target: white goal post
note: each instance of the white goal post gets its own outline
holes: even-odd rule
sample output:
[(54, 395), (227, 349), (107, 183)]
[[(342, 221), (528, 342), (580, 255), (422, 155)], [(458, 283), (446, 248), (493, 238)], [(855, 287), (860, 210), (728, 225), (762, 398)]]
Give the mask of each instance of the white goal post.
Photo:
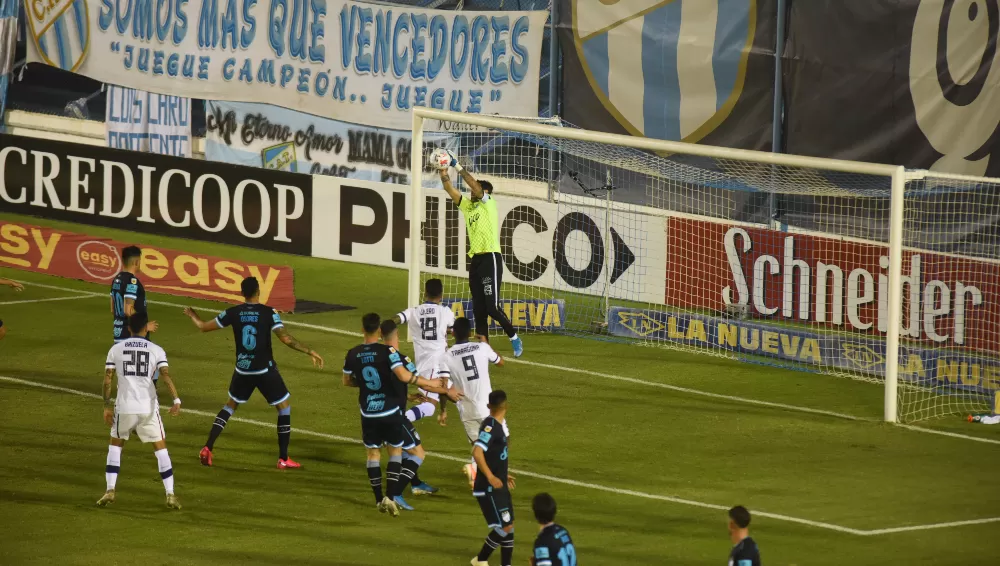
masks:
[[(414, 108), (412, 131), (408, 299), (412, 306), (423, 300), (423, 281), (432, 276), (447, 278), (445, 296), (454, 309), (469, 309), (464, 267), (464, 223), (427, 171), (423, 132), (432, 124), (463, 125), (459, 157), (470, 172), (494, 184), (503, 227), (501, 237), (505, 263), (502, 297), (516, 327), (666, 347), (847, 377), (884, 385), (884, 421), (914, 420), (986, 407), (987, 381), (976, 364), (976, 384), (944, 390), (920, 368), (944, 355), (964, 356), (969, 347), (959, 333), (978, 323), (965, 311), (984, 302), (981, 288), (957, 278), (951, 287), (936, 280), (923, 285), (919, 263), (957, 272), (990, 260), (990, 250), (969, 259), (935, 245), (910, 244), (909, 231), (943, 233), (951, 216), (945, 215), (987, 184), (1000, 190), (1000, 181), (906, 171), (903, 167), (733, 149), (603, 133), (514, 119)], [(934, 342), (945, 327), (954, 328), (955, 340), (942, 346)], [(545, 188), (555, 189), (548, 198), (531, 200), (532, 187), (545, 196)], [(771, 213), (760, 216), (757, 196), (769, 203)], [(959, 361), (937, 361), (948, 371), (958, 372)], [(909, 374), (900, 380), (901, 358)]]

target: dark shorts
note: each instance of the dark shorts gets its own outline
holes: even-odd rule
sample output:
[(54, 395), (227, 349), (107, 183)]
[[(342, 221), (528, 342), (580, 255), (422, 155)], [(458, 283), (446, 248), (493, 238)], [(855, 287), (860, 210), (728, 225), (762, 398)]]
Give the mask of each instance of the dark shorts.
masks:
[(409, 422), (401, 412), (383, 417), (371, 418), (361, 417), (362, 440), (366, 448), (379, 448), (384, 445), (400, 448), (411, 448), (419, 444), (419, 438)]
[(255, 375), (251, 374), (242, 374), (234, 371), (229, 388), (229, 395), (232, 400), (241, 404), (247, 402), (255, 389), (260, 391), (270, 405), (276, 405), (288, 399), (290, 394), (277, 368), (271, 367), (264, 373)]
[(490, 488), (491, 491), (477, 495), (476, 498), (480, 506), (484, 517), (489, 527), (494, 528), (505, 528), (514, 523), (514, 514), (510, 492), (507, 488), (499, 489)]
[(403, 419), (402, 418), (406, 441), (403, 446), (403, 449), (408, 450), (412, 449), (420, 445), (421, 441), (419, 435), (415, 429), (412, 422), (404, 416)]

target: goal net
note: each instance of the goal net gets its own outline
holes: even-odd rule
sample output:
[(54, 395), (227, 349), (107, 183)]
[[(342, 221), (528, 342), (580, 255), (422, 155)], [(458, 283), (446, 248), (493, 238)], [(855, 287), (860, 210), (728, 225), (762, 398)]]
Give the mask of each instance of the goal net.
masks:
[[(998, 188), (985, 180), (936, 176), (889, 166), (762, 153), (620, 136), (534, 123), (419, 109), (415, 115), (414, 143), (420, 139), (423, 128), (440, 119), (464, 124), (457, 154), (467, 171), (493, 185), (498, 206), (502, 257), (500, 307), (520, 333), (550, 332), (691, 351), (755, 363), (848, 377), (886, 386), (885, 419), (910, 421), (956, 413), (992, 410), (1000, 382), (999, 329)], [(423, 221), (411, 227), (410, 302), (421, 301), (423, 282), (436, 277), (445, 282), (445, 300), (458, 314), (472, 317), (464, 218), (444, 192), (425, 175), (419, 198), (411, 201), (411, 216)], [(491, 333), (505, 342), (498, 325), (491, 324)]]

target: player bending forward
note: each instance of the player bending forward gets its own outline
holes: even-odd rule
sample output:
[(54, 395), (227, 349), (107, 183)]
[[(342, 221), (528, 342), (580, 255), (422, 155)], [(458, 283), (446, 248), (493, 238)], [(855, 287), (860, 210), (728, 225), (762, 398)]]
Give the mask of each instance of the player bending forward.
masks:
[[(369, 313), (362, 317), (364, 343), (353, 348), (346, 354), (343, 370), (343, 385), (360, 389), (358, 399), (361, 416), (362, 440), (367, 452), (367, 474), (379, 511), (397, 517), (400, 509), (394, 499), (401, 495), (405, 486), (400, 477), (402, 470), (402, 452), (405, 447), (415, 447), (418, 441), (411, 424), (403, 415), (407, 392), (407, 383), (426, 388), (443, 387), (443, 380), (429, 380), (415, 375), (406, 369), (402, 356), (395, 348), (379, 342), (381, 318), (377, 313)], [(386, 468), (387, 489), (384, 495), (382, 487), (381, 450), (382, 445), (388, 445), (389, 462)]]
[[(403, 457), (400, 480), (403, 484), (400, 488), (400, 494), (392, 498), (399, 508), (409, 511), (415, 510), (405, 500), (401, 495), (407, 484), (411, 484), (414, 494), (429, 493), (437, 492), (437, 489), (421, 482), (418, 476), (418, 469), (426, 456), (420, 437), (414, 428), (410, 418), (403, 423), (408, 435), (407, 442), (403, 447)], [(393, 320), (381, 321), (380, 330), (383, 344), (397, 350), (400, 354), (407, 370), (415, 375), (421, 375), (417, 368), (406, 355), (399, 351), (398, 328)], [(433, 395), (446, 394), (456, 402), (461, 398), (456, 390), (447, 390), (440, 386), (421, 390)], [(406, 397), (401, 400), (401, 406), (405, 407)]]
[(501, 389), (490, 393), (488, 400), (490, 415), (483, 420), (473, 447), (473, 456), (481, 472), (474, 483), (473, 494), (477, 499), (486, 522), (491, 529), (478, 555), (471, 560), (471, 566), (488, 566), (488, 558), (499, 545), (501, 549), (501, 566), (511, 566), (514, 544), (514, 514), (510, 491), (515, 488), (514, 477), (508, 473), (508, 437), (505, 432), (504, 422), (507, 409), (507, 396)]
[[(167, 508), (180, 509), (180, 504), (174, 492), (174, 481), (171, 461), (168, 454), (153, 377), (158, 371), (173, 397), (173, 404), (169, 411), (171, 415), (178, 415), (181, 403), (169, 373), (166, 353), (161, 347), (147, 340), (149, 318), (143, 311), (129, 317), (127, 330), (132, 337), (115, 344), (109, 351), (103, 385), (104, 411), (104, 420), (111, 428), (106, 468), (107, 491), (96, 504), (102, 507), (114, 503), (116, 498), (116, 483), (120, 468), (122, 448), (132, 432), (136, 433), (142, 443), (152, 442), (156, 459), (165, 490)], [(117, 400), (112, 406), (111, 398), (112, 378), (117, 374)]]
[(291, 431), (290, 416), (290, 394), (278, 370), (271, 346), (272, 331), (283, 344), (310, 357), (315, 367), (322, 369), (324, 364), (322, 357), (307, 346), (298, 341), (286, 331), (278, 313), (272, 308), (259, 302), (260, 295), (259, 282), (255, 277), (248, 277), (241, 282), (241, 290), (246, 303), (228, 308), (211, 321), (203, 321), (191, 307), (185, 308), (184, 312), (202, 332), (219, 330), (232, 325), (236, 351), (236, 364), (229, 388), (229, 399), (216, 417), (205, 445), (198, 455), (204, 466), (213, 466), (213, 445), (240, 404), (246, 403), (255, 389), (260, 391), (267, 402), (277, 410), (277, 431), (279, 450), (278, 469), (294, 469), (302, 466), (288, 457), (288, 449)]
[[(489, 372), (489, 364), (503, 366), (503, 359), (485, 342), (469, 342), (472, 330), (471, 323), (466, 317), (456, 318), (453, 328), (456, 344), (446, 351), (445, 367), (439, 375), (449, 378), (456, 390), (465, 396), (456, 404), (470, 443), (474, 443), (479, 434), (481, 424), (489, 415), (488, 400), (492, 390)], [(463, 471), (467, 477), (471, 488), (476, 479), (476, 462), (474, 458), (471, 463), (463, 466)], [(501, 422), (505, 435), (510, 436), (506, 423)]]

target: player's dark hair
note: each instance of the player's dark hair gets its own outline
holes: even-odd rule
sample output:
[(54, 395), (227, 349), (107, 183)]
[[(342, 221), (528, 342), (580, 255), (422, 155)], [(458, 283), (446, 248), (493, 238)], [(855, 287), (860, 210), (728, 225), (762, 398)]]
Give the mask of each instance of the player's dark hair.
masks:
[(443, 284), (440, 279), (434, 278), (426, 281), (425, 286), (425, 295), (427, 298), (434, 299), (439, 298), (443, 296)]
[(536, 519), (539, 524), (545, 524), (552, 523), (556, 517), (557, 507), (555, 499), (547, 493), (540, 493), (535, 495), (532, 501), (532, 508)]
[(740, 528), (747, 528), (751, 521), (751, 516), (749, 511), (743, 506), (739, 505), (729, 509), (728, 514), (729, 518)]
[(387, 319), (382, 321), (379, 328), (383, 337), (389, 336), (397, 331), (397, 325), (393, 319)]
[(259, 291), (260, 287), (259, 282), (256, 277), (246, 277), (241, 284), (241, 288), (242, 296), (246, 299), (250, 299)]
[(362, 318), (362, 324), (364, 332), (369, 335), (374, 334), (380, 329), (381, 318), (379, 314), (375, 313), (367, 313)]
[(122, 249), (122, 259), (123, 265), (128, 263), (134, 259), (141, 259), (142, 253), (140, 248), (136, 246), (128, 246)]
[(486, 194), (492, 194), (494, 188), (491, 182), (484, 180), (478, 180), (478, 182)]
[(144, 312), (136, 312), (128, 318), (128, 327), (132, 334), (139, 334), (148, 323), (148, 314)]
[(453, 326), (453, 332), (457, 342), (463, 342), (468, 341), (472, 330), (472, 325), (469, 319), (465, 317), (457, 317)]
[(497, 408), (507, 402), (507, 397), (506, 393), (502, 390), (495, 390), (490, 393), (488, 399), (488, 404), (490, 408)]

